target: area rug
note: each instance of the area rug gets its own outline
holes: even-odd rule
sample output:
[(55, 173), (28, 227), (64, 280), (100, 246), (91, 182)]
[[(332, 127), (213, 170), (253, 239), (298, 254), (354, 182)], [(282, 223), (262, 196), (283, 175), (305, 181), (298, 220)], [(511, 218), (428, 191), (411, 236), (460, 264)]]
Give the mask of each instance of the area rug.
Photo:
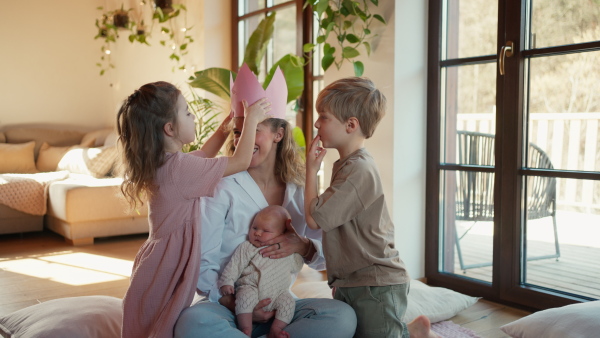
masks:
[(458, 325), (451, 321), (443, 321), (432, 324), (431, 329), (443, 338), (481, 338), (478, 334), (471, 330)]

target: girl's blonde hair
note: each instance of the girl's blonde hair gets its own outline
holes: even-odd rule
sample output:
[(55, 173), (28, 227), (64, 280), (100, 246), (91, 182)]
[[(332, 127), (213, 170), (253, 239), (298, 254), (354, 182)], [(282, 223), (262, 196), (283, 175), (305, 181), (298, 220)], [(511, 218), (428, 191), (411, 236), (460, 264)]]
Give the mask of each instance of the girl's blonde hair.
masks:
[[(280, 127), (283, 129), (283, 138), (278, 142), (277, 147), (275, 167), (275, 174), (283, 183), (293, 183), (299, 186), (304, 186), (305, 176), (305, 166), (303, 157), (301, 155), (301, 149), (293, 138), (291, 126), (287, 120), (276, 118), (271, 118), (260, 123), (270, 127), (271, 132), (276, 133)], [(231, 138), (227, 148), (229, 155), (233, 154), (234, 149), (233, 142)]]
[(117, 126), (118, 140), (122, 150), (123, 174), (124, 180), (121, 186), (121, 190), (129, 204), (134, 208), (138, 205), (143, 205), (144, 201), (152, 195), (156, 170), (164, 163), (164, 137), (163, 128), (166, 123), (170, 122), (175, 123), (177, 115), (176, 104), (178, 97), (181, 93), (174, 85), (166, 82), (155, 82), (144, 85), (138, 89), (124, 101), (117, 115)]

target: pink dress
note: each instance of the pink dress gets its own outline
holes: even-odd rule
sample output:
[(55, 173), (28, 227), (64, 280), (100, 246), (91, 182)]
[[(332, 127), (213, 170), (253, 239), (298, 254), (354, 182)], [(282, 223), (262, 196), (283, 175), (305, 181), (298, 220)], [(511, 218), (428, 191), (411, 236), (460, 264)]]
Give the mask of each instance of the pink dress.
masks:
[(130, 285), (123, 300), (124, 313), (123, 318), (122, 337), (172, 337), (174, 326), (181, 311), (190, 305), (193, 298), (199, 273), (200, 257), (200, 231), (199, 227), (200, 215), (200, 197), (212, 196), (214, 189), (224, 173), (228, 157), (206, 158), (201, 150), (186, 154), (182, 153), (167, 154), (165, 164), (156, 171), (155, 183), (158, 187), (149, 203), (149, 217), (150, 231), (148, 240), (141, 247), (135, 259)]

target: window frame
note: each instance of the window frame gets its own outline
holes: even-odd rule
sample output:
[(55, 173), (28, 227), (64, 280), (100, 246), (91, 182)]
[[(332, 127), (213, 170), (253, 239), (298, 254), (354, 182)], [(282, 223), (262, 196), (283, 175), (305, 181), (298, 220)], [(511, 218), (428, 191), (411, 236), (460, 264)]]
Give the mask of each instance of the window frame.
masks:
[[(463, 293), (480, 296), (493, 301), (530, 310), (538, 310), (580, 302), (581, 298), (574, 298), (561, 293), (521, 284), (521, 222), (521, 206), (522, 178), (529, 176), (547, 176), (561, 178), (600, 180), (600, 173), (557, 169), (551, 171), (523, 167), (523, 139), (526, 135), (523, 116), (524, 112), (526, 62), (532, 58), (572, 52), (600, 51), (600, 41), (527, 50), (524, 25), (527, 1), (514, 0), (498, 1), (498, 32), (497, 54), (493, 55), (442, 60), (442, 30), (443, 0), (430, 0), (429, 4), (428, 27), (427, 124), (426, 187), (425, 272), (429, 284), (446, 287)], [(494, 226), (494, 240), (493, 257), (501, 261), (493, 266), (492, 283), (465, 278), (457, 274), (440, 271), (441, 256), (447, 253), (441, 252), (440, 242), (448, 239), (440, 232), (442, 212), (440, 204), (441, 177), (447, 170), (486, 171), (480, 168), (473, 169), (458, 165), (441, 163), (442, 140), (441, 136), (442, 72), (448, 67), (468, 65), (496, 60), (504, 41), (514, 41), (516, 56), (505, 61), (506, 73), (496, 78), (497, 112), (504, 112), (496, 115), (496, 166), (491, 170), (495, 175), (494, 203), (496, 204)]]
[(312, 9), (308, 6), (304, 9), (304, 0), (292, 0), (279, 4), (271, 6), (267, 6), (267, 0), (262, 0), (266, 3), (264, 8), (239, 16), (239, 0), (231, 0), (231, 18), (232, 46), (231, 70), (237, 70), (240, 64), (238, 44), (239, 40), (238, 27), (240, 22), (248, 18), (260, 15), (264, 17), (267, 13), (295, 5), (296, 9), (296, 40), (297, 42), (295, 54), (299, 56), (304, 56), (305, 59), (304, 74), (304, 89), (299, 101), (300, 108), (298, 112), (302, 114), (301, 124), (297, 126), (302, 129), (307, 142), (313, 138), (313, 113), (314, 115), (313, 102), (314, 98), (313, 91), (313, 85), (314, 81), (322, 80), (323, 76), (313, 73), (313, 58), (307, 59), (304, 55), (303, 50), (304, 43), (313, 43), (313, 22), (314, 18)]

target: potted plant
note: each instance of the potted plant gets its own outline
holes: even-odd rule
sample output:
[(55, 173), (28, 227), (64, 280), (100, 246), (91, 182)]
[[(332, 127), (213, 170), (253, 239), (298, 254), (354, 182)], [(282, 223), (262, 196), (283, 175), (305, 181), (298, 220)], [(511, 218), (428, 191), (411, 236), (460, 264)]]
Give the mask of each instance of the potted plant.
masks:
[(168, 13), (173, 11), (173, 7), (172, 0), (154, 0), (154, 1), (156, 8), (160, 8), (164, 13)]
[[(182, 61), (183, 57), (188, 54), (188, 45), (194, 42), (193, 36), (189, 34), (190, 27), (181, 27), (174, 19), (178, 17), (182, 12), (186, 13), (187, 9), (183, 4), (173, 4), (171, 0), (155, 1), (155, 7), (151, 9), (152, 13), (150, 26), (147, 26), (144, 22), (142, 12), (137, 18), (129, 16), (129, 12), (133, 9), (125, 9), (123, 5), (117, 10), (103, 12), (101, 18), (96, 20), (96, 25), (98, 32), (94, 39), (103, 39), (104, 43), (101, 48), (101, 61), (96, 64), (101, 68), (100, 75), (102, 75), (109, 69), (115, 66), (110, 62), (111, 44), (116, 42), (119, 37), (119, 30), (125, 29), (129, 30), (128, 40), (132, 43), (136, 41), (143, 44), (150, 45), (150, 34), (155, 23), (160, 24), (161, 39), (158, 43), (173, 50), (169, 58), (177, 63), (177, 67), (173, 66), (173, 72), (176, 69), (185, 70), (186, 66)], [(103, 6), (96, 9), (103, 11)], [(147, 3), (149, 7), (153, 7), (151, 3)], [(146, 4), (144, 0), (142, 4)]]
[[(276, 71), (277, 67), (280, 67), (285, 77), (288, 89), (288, 95), (287, 102), (291, 102), (301, 95), (304, 87), (304, 58), (293, 54), (285, 55), (273, 65), (266, 75), (263, 87), (267, 87)], [(271, 12), (260, 22), (255, 30), (251, 35), (248, 43), (246, 47), (243, 63), (247, 64), (252, 72), (258, 75), (258, 66), (263, 58), (266, 50), (267, 45), (271, 39), (273, 34), (276, 12)], [(228, 69), (213, 67), (195, 73), (190, 79), (190, 85), (210, 92), (227, 101), (230, 99), (229, 85), (230, 75), (235, 79), (237, 73)]]
[(189, 87), (190, 91), (191, 99), (185, 97), (189, 108), (196, 118), (196, 138), (194, 142), (187, 144), (182, 147), (182, 152), (188, 152), (200, 149), (209, 136), (213, 134), (219, 125), (217, 117), (221, 114), (222, 109), (209, 99), (203, 98), (194, 92), (193, 88)]
[(119, 9), (113, 12), (113, 23), (115, 27), (120, 28), (128, 28), (129, 20), (128, 11), (124, 10), (123, 4), (122, 3), (121, 9)]
[[(305, 5), (310, 5), (319, 24), (320, 34), (317, 38), (316, 44), (306, 44), (303, 51), (308, 54), (318, 45), (323, 45), (323, 55), (321, 64), (325, 71), (334, 63), (339, 70), (345, 60), (353, 63), (356, 76), (361, 76), (365, 70), (362, 62), (356, 59), (361, 55), (357, 48), (362, 46), (370, 57), (371, 48), (368, 38), (372, 37), (370, 28), (374, 19), (385, 24), (385, 20), (380, 15), (370, 13), (369, 5), (365, 0), (362, 7), (358, 1), (345, 0), (335, 1), (327, 1), (307, 0)], [(271, 39), (273, 33), (276, 11), (266, 15), (249, 38), (242, 63), (246, 63), (253, 72), (258, 75), (258, 67), (265, 53), (267, 44)], [(304, 88), (304, 58), (293, 54), (287, 54), (274, 64), (267, 75), (263, 86), (267, 86), (278, 66), (282, 69), (288, 86), (288, 103), (296, 99), (301, 95)], [(190, 79), (190, 85), (210, 92), (224, 99), (229, 101), (229, 73), (235, 78), (236, 73), (227, 69), (217, 68), (210, 68), (196, 73)], [(326, 42), (329, 34), (334, 34), (340, 46), (338, 50)], [(373, 5), (378, 6), (378, 0), (370, 0)]]

